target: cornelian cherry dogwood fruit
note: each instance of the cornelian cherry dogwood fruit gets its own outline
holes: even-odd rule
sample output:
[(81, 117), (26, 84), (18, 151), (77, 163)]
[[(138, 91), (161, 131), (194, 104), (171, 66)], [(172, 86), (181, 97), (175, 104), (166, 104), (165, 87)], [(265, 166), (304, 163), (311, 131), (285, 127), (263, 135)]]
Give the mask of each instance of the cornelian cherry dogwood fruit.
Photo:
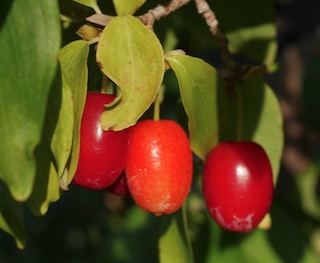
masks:
[(80, 149), (78, 166), (74, 177), (72, 183), (76, 185), (92, 189), (104, 189), (113, 184), (125, 169), (126, 154), (129, 137), (129, 128), (121, 131), (104, 131), (101, 129), (100, 122), (101, 115), (105, 109), (105, 105), (113, 101), (115, 96), (107, 94), (89, 92), (87, 95), (85, 106), (81, 122), (80, 137)]
[(231, 231), (248, 232), (254, 229), (268, 212), (271, 205), (273, 194), (273, 179), (271, 166), (267, 155), (264, 150), (259, 144), (252, 142), (220, 142), (209, 154), (205, 163), (203, 175), (203, 188), (204, 196), (209, 213), (214, 220), (223, 228)]
[(139, 207), (146, 211), (154, 213), (157, 215), (173, 213), (181, 207), (185, 200), (190, 190), (192, 179), (193, 170), (192, 155), (188, 138), (185, 132), (179, 124), (170, 120), (161, 120), (157, 121), (151, 120), (144, 120), (135, 125), (131, 131), (131, 135), (128, 150), (126, 170), (127, 181), (131, 195)]
[(122, 173), (117, 179), (116, 181), (109, 186), (106, 190), (115, 195), (120, 197), (124, 197), (130, 195), (130, 192), (127, 183), (127, 181), (125, 173)]

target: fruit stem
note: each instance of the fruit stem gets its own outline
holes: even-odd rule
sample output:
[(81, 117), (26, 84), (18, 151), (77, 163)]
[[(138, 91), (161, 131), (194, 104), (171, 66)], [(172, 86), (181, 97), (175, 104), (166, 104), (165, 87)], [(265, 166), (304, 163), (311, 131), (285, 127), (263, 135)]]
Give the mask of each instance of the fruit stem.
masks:
[(160, 119), (160, 99), (159, 92), (156, 96), (154, 103), (154, 107), (153, 120), (155, 121), (159, 121)]
[(107, 92), (107, 90), (108, 80), (106, 75), (102, 73), (102, 77), (101, 88), (101, 93), (102, 93), (106, 94)]
[(237, 100), (237, 120), (236, 139), (237, 141), (241, 141), (242, 139), (242, 132), (243, 126), (242, 128), (243, 116), (243, 103), (241, 91), (239, 87), (235, 87)]
[(187, 211), (187, 202), (185, 202), (182, 207), (182, 217), (184, 230), (187, 246), (190, 258), (190, 262), (193, 263), (194, 263), (194, 258), (193, 251), (191, 243), (191, 241), (188, 229)]

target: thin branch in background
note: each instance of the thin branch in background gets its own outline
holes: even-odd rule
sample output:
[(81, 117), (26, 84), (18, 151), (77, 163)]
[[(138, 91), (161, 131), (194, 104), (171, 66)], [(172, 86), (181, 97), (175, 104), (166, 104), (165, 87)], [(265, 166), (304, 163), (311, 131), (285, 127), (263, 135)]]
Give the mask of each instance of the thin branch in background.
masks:
[(206, 21), (207, 25), (208, 25), (211, 32), (216, 36), (219, 30), (218, 29), (218, 25), (219, 23), (214, 12), (211, 9), (206, 0), (195, 0), (196, 5), (198, 12), (198, 13), (202, 15)]
[(231, 53), (230, 52), (228, 46), (228, 41), (221, 31), (219, 29), (218, 25), (219, 23), (214, 12), (211, 9), (209, 5), (206, 0), (195, 0), (196, 6), (199, 14), (201, 14), (205, 20), (209, 28), (212, 33), (217, 39), (221, 56), (222, 61), (225, 66), (227, 65), (230, 60)]
[(147, 26), (151, 29), (152, 29), (155, 21), (158, 20), (163, 17), (168, 15), (183, 6), (189, 3), (192, 0), (172, 0), (167, 6), (159, 5), (156, 7), (148, 11), (146, 14), (139, 16), (139, 19)]

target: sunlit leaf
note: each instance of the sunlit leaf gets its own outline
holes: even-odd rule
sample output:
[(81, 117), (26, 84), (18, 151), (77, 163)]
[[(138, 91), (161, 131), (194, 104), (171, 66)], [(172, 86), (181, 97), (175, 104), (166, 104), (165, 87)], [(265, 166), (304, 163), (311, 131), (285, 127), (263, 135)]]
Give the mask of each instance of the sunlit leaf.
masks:
[(21, 249), (24, 248), (26, 241), (26, 233), (24, 228), (23, 217), (23, 213), (22, 204), (17, 202), (13, 200), (9, 193), (2, 183), (0, 186), (0, 227), (5, 231), (14, 237), (16, 242), (17, 247)]
[(168, 54), (166, 58), (177, 77), (180, 88), (182, 102), (189, 119), (189, 129), (192, 149), (202, 160), (218, 141), (218, 122), (217, 99), (217, 74), (215, 69), (201, 59), (183, 55), (172, 55)]
[(99, 37), (98, 36), (100, 32), (97, 28), (91, 25), (84, 24), (81, 28), (80, 27), (76, 33), (83, 39), (88, 41), (93, 39), (97, 37)]
[(90, 7), (94, 9), (96, 13), (101, 13), (101, 12), (98, 6), (97, 1), (98, 0), (72, 0), (86, 6)]
[(87, 41), (79, 40), (72, 42), (63, 48), (62, 48), (59, 54), (59, 59), (61, 66), (63, 89), (61, 110), (56, 132), (55, 133), (52, 147), (59, 169), (59, 176), (61, 177), (68, 160), (69, 153), (65, 154), (71, 150), (70, 163), (70, 167), (68, 171), (68, 184), (72, 179), (77, 167), (79, 152), (80, 132), (81, 120), (86, 98), (88, 75), (87, 61), (89, 50), (89, 45)]
[(283, 131), (283, 126), (282, 113), (276, 96), (270, 87), (260, 79), (251, 79), (240, 84), (233, 89), (221, 85), (219, 88), (219, 117), (220, 121), (219, 134), (220, 140), (250, 140), (261, 144), (267, 153), (271, 163), (275, 182), (278, 175), (284, 140)]
[(173, 216), (168, 216), (166, 227), (163, 233), (160, 237), (159, 242), (159, 251), (160, 263), (193, 263), (193, 257), (190, 251), (186, 239), (186, 235), (189, 233), (186, 233), (182, 216), (182, 211), (180, 211)]
[(113, 1), (116, 11), (119, 16), (126, 15), (130, 15), (134, 14), (136, 10), (137, 10), (144, 4), (146, 0), (129, 0), (131, 1), (125, 0), (113, 0)]
[(121, 130), (135, 124), (136, 122), (150, 106), (154, 100), (160, 87), (164, 73), (164, 59), (162, 47), (156, 35), (137, 19), (131, 16), (124, 16), (115, 18), (109, 22), (103, 31), (97, 49), (97, 61), (101, 69), (121, 90), (121, 99), (119, 104), (114, 107), (111, 107), (103, 113), (101, 122), (103, 130)]
[(34, 154), (35, 148), (41, 139), (41, 135), (49, 90), (57, 65), (57, 55), (60, 44), (60, 25), (57, 1), (39, 1), (35, 4), (34, 0), (15, 0), (1, 6), (1, 11), (7, 11), (4, 21), (1, 18), (0, 44), (1, 48), (0, 57), (0, 136), (2, 140), (0, 147), (0, 179), (7, 184), (11, 193), (16, 200), (25, 201), (31, 193), (36, 172), (36, 162)]

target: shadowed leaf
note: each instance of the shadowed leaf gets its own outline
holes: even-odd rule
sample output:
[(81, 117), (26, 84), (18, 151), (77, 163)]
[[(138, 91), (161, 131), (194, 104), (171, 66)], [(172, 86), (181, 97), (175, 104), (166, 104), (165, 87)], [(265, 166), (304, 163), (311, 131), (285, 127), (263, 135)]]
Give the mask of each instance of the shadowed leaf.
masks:
[(23, 249), (25, 245), (26, 241), (26, 233), (24, 228), (22, 204), (17, 202), (13, 200), (10, 194), (2, 183), (0, 186), (0, 227), (5, 231), (14, 237), (18, 248)]
[(275, 183), (278, 175), (284, 140), (282, 114), (277, 98), (272, 90), (263, 80), (258, 78), (246, 81), (236, 86), (234, 90), (228, 90), (223, 86), (219, 86), (219, 112), (220, 134), (220, 140), (250, 140), (261, 144), (267, 153), (272, 165), (274, 180)]
[(89, 45), (87, 41), (79, 40), (72, 42), (63, 48), (62, 48), (59, 54), (59, 59), (61, 67), (62, 79), (62, 102), (61, 109), (56, 131), (55, 131), (51, 147), (55, 156), (58, 167), (59, 178), (61, 178), (64, 173), (67, 163), (70, 157), (70, 164), (67, 181), (63, 184), (65, 189), (67, 184), (72, 180), (77, 167), (79, 151), (81, 118), (84, 108), (87, 90), (88, 72), (87, 65), (87, 61), (89, 50)]

